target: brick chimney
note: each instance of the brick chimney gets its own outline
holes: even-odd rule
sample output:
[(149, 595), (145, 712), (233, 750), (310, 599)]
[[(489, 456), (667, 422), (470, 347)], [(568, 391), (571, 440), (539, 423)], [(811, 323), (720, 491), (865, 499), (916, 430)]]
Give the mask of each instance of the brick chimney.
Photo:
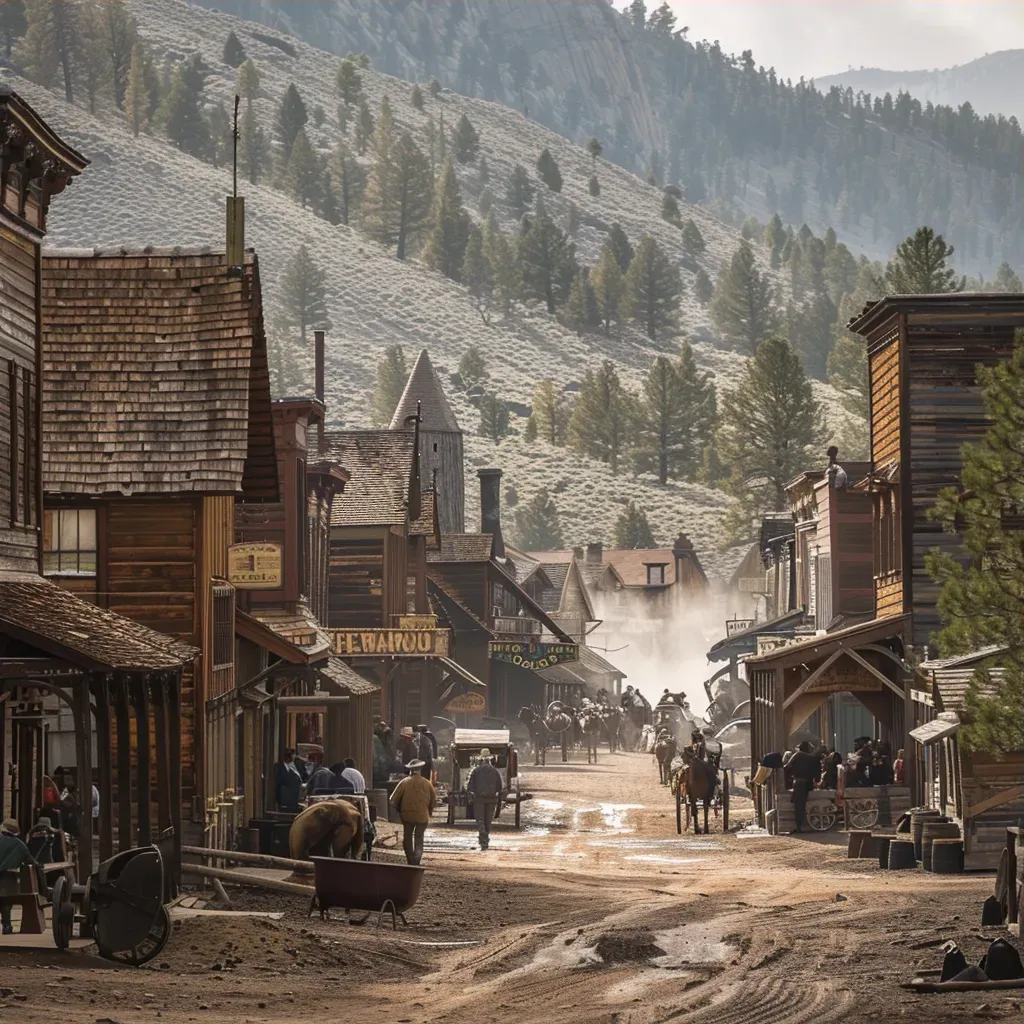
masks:
[(481, 489), (481, 533), (492, 534), (494, 538), (494, 550), (496, 557), (505, 558), (505, 549), (501, 530), (500, 497), (500, 487), (502, 475), (502, 469), (493, 468), (477, 470)]
[(586, 553), (586, 564), (599, 565), (603, 563), (603, 542), (594, 542), (588, 543)]

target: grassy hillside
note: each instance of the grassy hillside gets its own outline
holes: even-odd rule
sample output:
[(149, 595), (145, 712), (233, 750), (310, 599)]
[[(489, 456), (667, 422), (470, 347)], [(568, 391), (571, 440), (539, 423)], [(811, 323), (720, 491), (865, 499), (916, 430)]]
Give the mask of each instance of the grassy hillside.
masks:
[[(311, 249), (327, 273), (330, 320), (327, 390), (330, 416), (335, 425), (367, 425), (375, 365), (385, 344), (402, 344), (410, 355), (425, 346), (443, 372), (452, 373), (467, 347), (475, 344), (485, 356), (495, 389), (507, 400), (527, 404), (536, 381), (547, 376), (563, 384), (579, 380), (588, 365), (602, 358), (614, 358), (628, 385), (635, 388), (657, 350), (646, 338), (627, 330), (621, 338), (574, 334), (540, 308), (517, 306), (510, 317), (485, 324), (461, 287), (412, 261), (403, 263), (352, 229), (331, 226), (270, 187), (247, 185), (248, 241), (260, 254), (268, 323), (273, 323), (281, 269), (301, 243)], [(157, 135), (135, 138), (114, 112), (96, 117), (66, 105), (57, 94), (18, 80), (15, 85), (70, 142), (94, 162), (78, 183), (55, 203), (50, 225), (51, 245), (222, 245), (224, 196), (230, 189), (230, 175), (178, 152)], [(465, 111), (478, 129), (496, 195), (515, 160), (532, 167), (541, 148), (548, 146), (559, 162), (566, 185), (561, 196), (548, 197), (548, 212), (564, 220), (570, 202), (577, 203), (583, 218), (577, 245), (583, 262), (595, 259), (606, 227), (617, 219), (633, 239), (651, 232), (676, 259), (683, 257), (679, 230), (660, 220), (661, 193), (619, 167), (601, 163), (602, 196), (593, 200), (585, 190), (591, 158), (559, 136), (498, 105), (444, 93), (419, 114), (408, 101), (409, 84), (370, 71), (364, 74), (364, 87), (374, 105), (388, 92), (400, 126), (423, 139), (429, 115), (452, 124)], [(569, 544), (609, 536), (620, 506), (632, 497), (647, 509), (659, 541), (668, 542), (681, 528), (691, 535), (710, 568), (727, 571), (731, 558), (719, 553), (724, 495), (690, 483), (658, 487), (650, 478), (611, 474), (605, 466), (539, 442), (526, 447), (520, 435), (525, 421), (513, 415), (513, 434), (499, 445), (471, 436), (467, 450), (473, 465), (500, 464), (522, 502), (543, 485), (555, 492)], [(234, 71), (220, 62), (223, 41), (232, 26), (262, 72), (264, 97), (256, 102), (261, 121), (269, 130), (280, 95), (294, 81), (309, 103), (331, 108), (335, 59), (299, 43), (294, 57), (254, 37), (244, 23), (171, 0), (146, 0), (135, 5), (141, 33), (158, 58), (180, 58), (198, 49), (211, 69), (207, 96), (227, 100), (233, 93)], [(713, 278), (738, 245), (738, 234), (700, 209), (684, 207), (683, 216), (695, 218), (708, 244), (701, 263)], [(313, 356), (282, 335), (271, 333), (272, 350), (279, 348), (288, 367), (287, 390), (310, 390)], [(737, 376), (743, 359), (699, 341), (697, 358), (724, 383)], [(681, 310), (684, 332), (708, 338), (706, 312), (688, 295)], [(462, 395), (451, 395), (466, 434), (475, 435), (478, 416)], [(330, 115), (321, 129), (310, 128), (311, 136), (325, 151), (337, 142), (337, 127)], [(839, 422), (835, 393), (823, 385), (817, 388)], [(471, 168), (463, 181), (467, 195), (478, 189)]]

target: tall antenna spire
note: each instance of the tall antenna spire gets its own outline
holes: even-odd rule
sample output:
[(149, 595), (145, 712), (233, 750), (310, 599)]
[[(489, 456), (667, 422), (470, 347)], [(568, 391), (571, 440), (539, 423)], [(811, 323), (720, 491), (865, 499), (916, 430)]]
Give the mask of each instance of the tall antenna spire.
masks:
[(240, 98), (236, 93), (235, 98), (232, 130), (233, 150), (233, 193), (227, 199), (226, 224), (226, 254), (229, 275), (240, 276), (243, 271), (245, 259), (244, 220), (244, 197), (239, 197), (237, 192), (238, 176), (238, 142), (239, 138), (238, 117)]

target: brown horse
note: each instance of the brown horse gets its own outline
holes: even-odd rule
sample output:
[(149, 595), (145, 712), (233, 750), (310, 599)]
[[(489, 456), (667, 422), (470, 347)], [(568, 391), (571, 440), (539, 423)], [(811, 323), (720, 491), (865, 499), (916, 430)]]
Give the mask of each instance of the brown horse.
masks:
[(580, 717), (583, 739), (587, 748), (588, 764), (592, 763), (596, 764), (598, 760), (598, 748), (603, 728), (602, 718), (596, 712), (583, 712)]
[(305, 809), (293, 820), (289, 834), (289, 848), (292, 859), (300, 860), (312, 856), (350, 857), (356, 860), (363, 845), (364, 835), (364, 825), (362, 815), (354, 805), (344, 800), (319, 801)]
[(709, 833), (708, 815), (711, 803), (716, 794), (719, 783), (718, 771), (713, 764), (698, 757), (690, 746), (682, 750), (684, 766), (679, 784), (685, 787), (685, 795), (694, 825), (695, 834), (702, 834), (698, 823), (697, 808), (698, 801), (703, 802), (704, 834)]
[(677, 744), (675, 738), (666, 730), (662, 730), (658, 735), (654, 747), (654, 756), (658, 763), (660, 780), (661, 784), (666, 785), (671, 781), (671, 764), (677, 753)]

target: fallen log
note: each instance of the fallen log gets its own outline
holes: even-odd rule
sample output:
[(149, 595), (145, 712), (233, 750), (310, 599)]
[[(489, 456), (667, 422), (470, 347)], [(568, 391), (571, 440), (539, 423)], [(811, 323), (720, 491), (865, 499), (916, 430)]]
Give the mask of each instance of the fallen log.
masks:
[(205, 859), (219, 859), (237, 863), (270, 868), (280, 868), (299, 873), (312, 873), (314, 869), (312, 862), (279, 857), (269, 855), (248, 853), (237, 851), (225, 851), (211, 848), (187, 846), (182, 846), (182, 854), (201, 857)]
[(311, 896), (315, 891), (315, 887), (265, 877), (235, 870), (209, 867), (204, 865), (183, 863), (182, 874), (220, 880), (228, 883), (259, 888), (296, 895)]

